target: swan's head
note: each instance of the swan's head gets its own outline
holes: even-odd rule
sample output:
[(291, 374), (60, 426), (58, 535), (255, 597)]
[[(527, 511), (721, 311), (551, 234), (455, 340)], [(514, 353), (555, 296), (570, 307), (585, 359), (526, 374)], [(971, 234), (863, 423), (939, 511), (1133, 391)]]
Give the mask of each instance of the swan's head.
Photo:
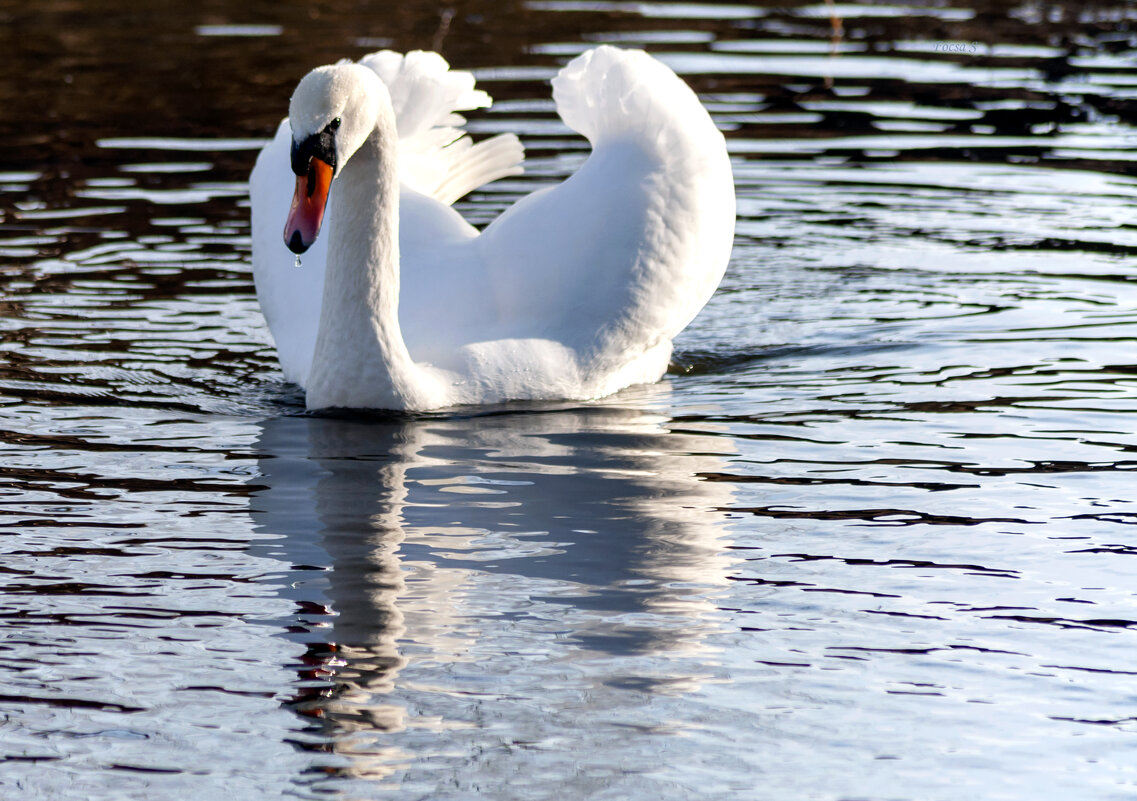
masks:
[(291, 166), (297, 177), (295, 192), (284, 232), (285, 244), (295, 253), (303, 253), (315, 242), (321, 226), (332, 180), (375, 129), (385, 87), (375, 72), (361, 64), (343, 63), (317, 68), (303, 78), (292, 95), (289, 112), (292, 137)]

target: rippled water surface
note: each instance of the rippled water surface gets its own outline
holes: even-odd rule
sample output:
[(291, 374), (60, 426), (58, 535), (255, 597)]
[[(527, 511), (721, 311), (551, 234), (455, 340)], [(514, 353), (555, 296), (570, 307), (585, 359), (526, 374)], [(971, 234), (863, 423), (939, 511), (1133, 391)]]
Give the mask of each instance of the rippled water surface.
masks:
[[(59, 801), (74, 799), (1122, 799), (1137, 795), (1137, 352), (1137, 179), (1137, 14), (1130, 3), (733, 3), (546, 0), (450, 3), (0, 2), (0, 633), (0, 796)], [(570, 56), (599, 41), (646, 47), (688, 78), (729, 138), (740, 206), (735, 251), (722, 289), (679, 341), (668, 379), (603, 401), (408, 418), (327, 418), (304, 415), (301, 394), (283, 381), (252, 290), (246, 178), (257, 151), (283, 114), (292, 85), (312, 66), (383, 47), (434, 47), (475, 75), (498, 102), (470, 117), (476, 135), (518, 130), (531, 156), (526, 176), (497, 183), (458, 204), (481, 224), (518, 196), (570, 173), (586, 150), (554, 117), (547, 81)]]

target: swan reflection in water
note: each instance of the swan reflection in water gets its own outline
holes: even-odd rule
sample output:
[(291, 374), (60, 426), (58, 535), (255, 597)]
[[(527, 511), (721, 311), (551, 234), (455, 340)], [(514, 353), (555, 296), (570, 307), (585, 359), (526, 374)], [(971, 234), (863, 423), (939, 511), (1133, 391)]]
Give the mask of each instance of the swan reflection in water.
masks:
[[(392, 420), (288, 417), (264, 421), (259, 441), (261, 484), (252, 512), (270, 555), (295, 567), (282, 591), (302, 608), (289, 627), (308, 649), (293, 707), (311, 723), (302, 746), (342, 758), (326, 771), (358, 779), (378, 779), (410, 760), (409, 745), (464, 729), (473, 740), (489, 705), (537, 703), (547, 717), (570, 696), (574, 727), (633, 703), (620, 695), (673, 695), (695, 689), (715, 674), (714, 650), (703, 641), (722, 624), (714, 599), (726, 584), (732, 560), (725, 550), (722, 507), (730, 505), (730, 485), (699, 480), (696, 473), (721, 470), (731, 442), (710, 433), (668, 431), (669, 417), (655, 411), (610, 406), (456, 418)], [(533, 740), (551, 736), (556, 720), (528, 720)]]

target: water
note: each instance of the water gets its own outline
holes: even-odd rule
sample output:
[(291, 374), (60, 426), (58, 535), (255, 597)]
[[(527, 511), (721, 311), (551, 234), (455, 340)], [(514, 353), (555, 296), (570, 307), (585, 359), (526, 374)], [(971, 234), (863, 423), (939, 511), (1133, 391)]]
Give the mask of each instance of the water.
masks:
[[(372, 799), (1122, 799), (1137, 793), (1137, 696), (1134, 692), (1137, 359), (1136, 182), (1137, 13), (1125, 3), (838, 4), (839, 27), (824, 4), (565, 2), (425, 4), (129, 3), (0, 2), (0, 136), (0, 739), (0, 795), (33, 799), (301, 798)], [(466, 216), (485, 223), (516, 197), (572, 171), (585, 151), (554, 119), (545, 82), (569, 56), (600, 40), (647, 47), (689, 79), (729, 137), (741, 207), (734, 255), (722, 290), (679, 341), (670, 377), (602, 401), (405, 418), (322, 418), (303, 415), (301, 394), (282, 381), (251, 287), (246, 176), (257, 151), (283, 113), (292, 84), (310, 67), (380, 47), (440, 47), (453, 64), (473, 69), (498, 103), (470, 119), (478, 135), (516, 129), (530, 152), (529, 172), (461, 201)]]

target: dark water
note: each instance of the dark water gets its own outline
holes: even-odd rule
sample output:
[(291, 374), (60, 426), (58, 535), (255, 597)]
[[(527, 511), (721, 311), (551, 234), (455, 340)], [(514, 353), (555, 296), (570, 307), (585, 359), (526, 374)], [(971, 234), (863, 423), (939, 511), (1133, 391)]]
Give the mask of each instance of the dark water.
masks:
[[(1119, 799), (1137, 796), (1137, 433), (1137, 179), (1137, 12), (1130, 3), (837, 4), (770, 5), (562, 0), (383, 4), (363, 2), (0, 2), (0, 796), (31, 799)], [(477, 133), (518, 130), (530, 153), (529, 172), (461, 201), (462, 212), (482, 223), (519, 195), (569, 173), (584, 147), (555, 121), (546, 81), (568, 57), (601, 40), (649, 48), (690, 80), (730, 139), (741, 209), (733, 260), (722, 290), (679, 341), (670, 378), (601, 402), (406, 419), (309, 418), (297, 391), (282, 381), (251, 287), (246, 174), (283, 112), (292, 86), (311, 66), (379, 48), (439, 47), (454, 65), (473, 69), (497, 105), (470, 117)]]

